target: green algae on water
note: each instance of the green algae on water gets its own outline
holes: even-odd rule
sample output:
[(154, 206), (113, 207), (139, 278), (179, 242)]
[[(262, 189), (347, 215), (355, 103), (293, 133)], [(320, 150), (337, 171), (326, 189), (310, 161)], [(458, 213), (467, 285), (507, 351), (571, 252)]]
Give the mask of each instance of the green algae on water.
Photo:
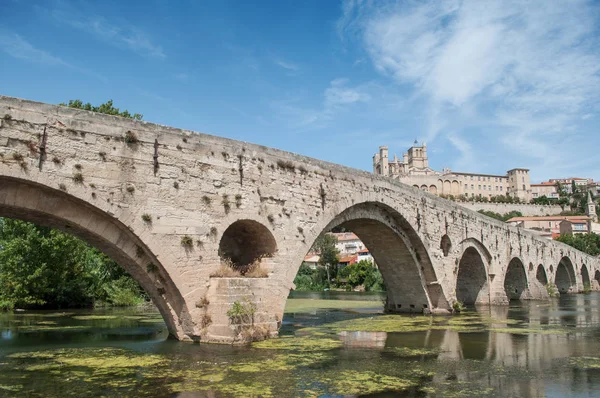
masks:
[(379, 311), (383, 310), (383, 304), (381, 301), (369, 300), (338, 300), (316, 299), (297, 299), (291, 298), (286, 301), (285, 313), (298, 313), (313, 312), (317, 310), (330, 309), (373, 309)]
[(346, 395), (364, 395), (380, 393), (388, 391), (401, 391), (419, 385), (416, 381), (380, 374), (370, 371), (360, 371), (346, 370), (336, 374), (336, 379), (332, 380), (333, 389), (336, 393)]
[(285, 336), (285, 337), (270, 339), (259, 342), (253, 343), (251, 347), (262, 349), (286, 350), (297, 351), (318, 351), (329, 350), (341, 347), (342, 343), (341, 341), (332, 339), (308, 336), (298, 337), (289, 337)]
[(395, 356), (404, 357), (414, 357), (431, 356), (435, 356), (440, 353), (440, 349), (430, 348), (421, 348), (399, 347), (394, 347), (386, 349), (387, 352), (392, 352)]
[(600, 357), (573, 357), (569, 359), (569, 364), (577, 368), (582, 369), (600, 369)]
[(88, 321), (89, 320), (108, 320), (117, 319), (117, 316), (113, 315), (81, 315), (79, 316), (73, 316), (72, 319)]

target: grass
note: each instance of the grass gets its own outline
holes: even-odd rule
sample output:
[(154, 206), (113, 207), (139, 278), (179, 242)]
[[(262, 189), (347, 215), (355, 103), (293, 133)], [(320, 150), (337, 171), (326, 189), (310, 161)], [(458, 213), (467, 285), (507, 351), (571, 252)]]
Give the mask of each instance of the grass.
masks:
[(238, 271), (226, 265), (222, 264), (216, 271), (210, 274), (210, 277), (224, 278), (231, 277), (242, 277), (241, 273)]
[(75, 183), (80, 184), (82, 184), (84, 180), (82, 173), (77, 172), (79, 173), (74, 173), (72, 179)]
[(130, 144), (135, 144), (139, 143), (139, 140), (136, 134), (131, 131), (126, 131), (124, 139), (125, 143)]
[(187, 248), (192, 248), (193, 246), (193, 240), (190, 236), (186, 235), (182, 237), (181, 238), (181, 245)]
[(144, 222), (149, 224), (152, 223), (152, 216), (149, 214), (148, 213), (144, 213), (141, 217)]

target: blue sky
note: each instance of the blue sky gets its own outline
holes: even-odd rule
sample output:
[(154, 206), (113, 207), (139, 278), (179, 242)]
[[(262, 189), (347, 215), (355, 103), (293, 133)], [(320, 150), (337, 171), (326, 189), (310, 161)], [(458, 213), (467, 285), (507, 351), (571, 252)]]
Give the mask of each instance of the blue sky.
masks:
[(382, 144), (399, 156), (416, 140), (427, 141), (431, 167), (499, 174), (513, 167), (530, 167), (533, 181), (573, 176), (600, 178), (600, 101), (600, 4), (589, 1), (450, 1), (335, 1), (331, 0), (279, 1), (106, 1), (99, 2), (0, 0), (0, 94), (51, 103), (80, 99), (98, 104), (112, 98), (119, 107), (144, 114), (144, 120), (265, 145), (366, 170), (372, 169), (372, 156)]

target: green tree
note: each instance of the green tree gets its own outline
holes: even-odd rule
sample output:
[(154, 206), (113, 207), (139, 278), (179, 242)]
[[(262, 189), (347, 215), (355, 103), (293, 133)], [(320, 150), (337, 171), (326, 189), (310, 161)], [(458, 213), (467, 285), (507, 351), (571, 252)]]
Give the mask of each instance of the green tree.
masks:
[(561, 235), (554, 240), (564, 243), (577, 249), (593, 256), (596, 256), (600, 255), (600, 235), (593, 233), (589, 233), (585, 234), (565, 234)]
[(328, 233), (319, 236), (313, 245), (312, 250), (318, 252), (320, 256), (319, 263), (320, 265), (324, 266), (328, 274), (328, 283), (337, 276), (337, 271), (339, 260), (339, 250), (337, 250), (336, 245), (338, 241), (336, 236)]
[(78, 238), (47, 227), (42, 227), (23, 221), (4, 218), (0, 220), (0, 307), (4, 309), (34, 307), (56, 308), (90, 306), (101, 302), (117, 305), (131, 305), (142, 301), (142, 293), (138, 284), (133, 280), (115, 263), (97, 250), (90, 247)]
[(73, 108), (86, 110), (101, 113), (139, 120), (142, 120), (143, 115), (138, 113), (130, 114), (128, 110), (120, 111), (120, 109), (113, 106), (113, 100), (109, 100), (106, 102), (98, 106), (92, 106), (89, 102), (84, 104), (82, 101), (77, 99), (78, 100), (69, 100), (68, 104), (60, 103), (59, 105), (68, 107)]

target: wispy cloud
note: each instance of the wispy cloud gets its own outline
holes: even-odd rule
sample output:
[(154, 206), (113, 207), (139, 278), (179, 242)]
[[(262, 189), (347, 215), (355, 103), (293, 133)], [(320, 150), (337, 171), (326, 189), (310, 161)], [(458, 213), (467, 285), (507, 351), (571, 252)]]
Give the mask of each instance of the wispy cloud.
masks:
[[(591, 138), (592, 132), (578, 129), (578, 123), (598, 116), (597, 104), (600, 99), (600, 43), (597, 24), (598, 6), (591, 1), (577, 0), (566, 2), (528, 2), (505, 0), (438, 0), (426, 2), (365, 2), (354, 0), (345, 2), (337, 29), (343, 37), (357, 39), (366, 51), (376, 69), (402, 86), (412, 88), (411, 96), (428, 120), (426, 139), (433, 140), (438, 134), (481, 127), (479, 135), (487, 136), (488, 140), (521, 155), (523, 160), (531, 162), (558, 157), (566, 135)], [(473, 138), (462, 134), (462, 144), (455, 136), (450, 141), (458, 148)]]
[(0, 34), (0, 49), (12, 57), (36, 63), (53, 66), (60, 66), (73, 67), (71, 65), (59, 57), (53, 55), (46, 51), (36, 48), (29, 42), (19, 35), (14, 33), (10, 34), (6, 33), (7, 34)]
[(280, 66), (280, 67), (289, 71), (296, 72), (300, 70), (299, 66), (295, 65), (295, 64), (278, 59), (274, 61), (276, 65)]
[(0, 33), (0, 50), (15, 58), (34, 63), (54, 67), (64, 67), (92, 77), (100, 80), (104, 82), (107, 81), (105, 77), (91, 70), (74, 65), (47, 51), (36, 47), (31, 43), (20, 35), (15, 33)]
[(126, 48), (140, 55), (157, 58), (165, 58), (166, 56), (161, 46), (153, 42), (149, 35), (142, 28), (129, 24), (119, 24), (109, 21), (102, 16), (96, 15), (90, 15), (68, 6), (62, 3), (57, 3), (56, 7), (52, 9), (40, 9), (59, 23), (68, 25), (92, 35), (101, 40), (119, 47)]

